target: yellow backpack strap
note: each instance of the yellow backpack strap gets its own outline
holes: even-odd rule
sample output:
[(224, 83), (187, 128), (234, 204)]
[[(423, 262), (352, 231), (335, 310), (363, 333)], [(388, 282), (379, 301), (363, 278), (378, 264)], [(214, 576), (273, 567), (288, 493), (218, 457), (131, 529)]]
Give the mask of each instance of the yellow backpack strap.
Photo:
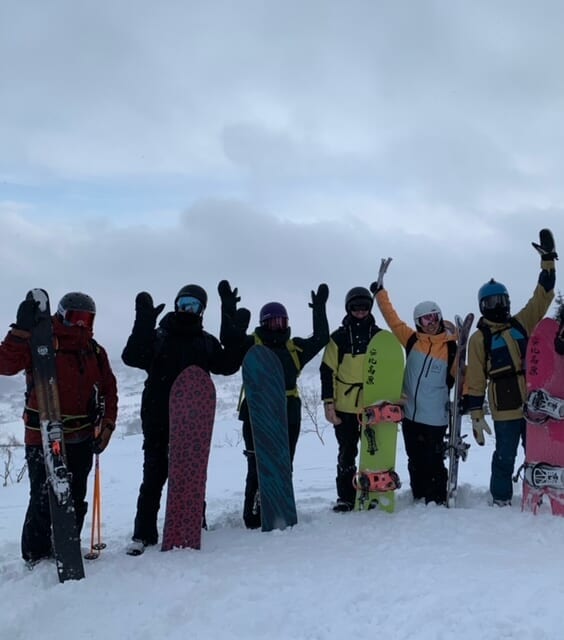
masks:
[[(301, 371), (301, 367), (298, 352), (303, 351), (295, 345), (294, 341), (290, 338), (286, 343), (286, 347), (290, 354), (298, 372), (298, 376)], [(293, 389), (286, 391), (286, 397), (299, 397), (298, 387)], [(241, 388), (238, 405), (238, 409), (239, 411), (245, 396), (243, 385)], [(257, 334), (253, 333), (255, 345), (261, 345), (264, 343)]]
[(290, 353), (290, 354), (298, 372), (298, 376), (301, 371), (301, 364), (299, 359), (298, 352), (302, 352), (302, 349), (299, 349), (291, 338), (286, 342), (286, 347)]

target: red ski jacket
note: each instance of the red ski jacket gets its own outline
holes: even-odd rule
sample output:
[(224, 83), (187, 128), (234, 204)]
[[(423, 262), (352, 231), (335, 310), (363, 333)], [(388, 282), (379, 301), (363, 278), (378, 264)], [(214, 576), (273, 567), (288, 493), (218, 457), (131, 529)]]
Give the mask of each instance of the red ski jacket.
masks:
[[(56, 364), (60, 406), (62, 415), (66, 442), (80, 442), (94, 435), (94, 426), (92, 422), (96, 412), (95, 399), (95, 388), (105, 400), (105, 411), (101, 423), (115, 425), (117, 414), (117, 385), (105, 350), (94, 341), (91, 331), (82, 327), (65, 326), (55, 314), (53, 318), (53, 327), (56, 355)], [(29, 333), (13, 327), (0, 345), (0, 375), (14, 375), (25, 370), (27, 388), (24, 416), (26, 445), (41, 445), (41, 439), (37, 400), (33, 383), (31, 354), (29, 340)]]

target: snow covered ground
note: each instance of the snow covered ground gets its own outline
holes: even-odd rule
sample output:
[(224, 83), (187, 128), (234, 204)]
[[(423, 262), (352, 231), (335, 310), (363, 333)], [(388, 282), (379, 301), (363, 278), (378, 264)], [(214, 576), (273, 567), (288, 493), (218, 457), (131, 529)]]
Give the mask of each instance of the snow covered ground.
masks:
[[(467, 462), (461, 465), (459, 507), (451, 509), (411, 504), (404, 452), (399, 438), (398, 469), (405, 482), (399, 492), (396, 512), (391, 515), (380, 512), (334, 514), (330, 508), (335, 496), (336, 443), (329, 427), (324, 430), (324, 445), (314, 432), (301, 435), (297, 451), (294, 476), (299, 522), (294, 529), (269, 533), (245, 530), (241, 518), (245, 465), (234, 408), (238, 386), (235, 378), (216, 380), (221, 401), (210, 462), (207, 494), (209, 531), (203, 533), (202, 551), (176, 550), (164, 554), (154, 547), (138, 558), (126, 556), (123, 550), (130, 537), (141, 470), (141, 435), (131, 435), (138, 427), (138, 405), (142, 376), (118, 369), (121, 407), (118, 430), (109, 448), (101, 457), (103, 480), (103, 537), (108, 546), (99, 559), (86, 563), (86, 580), (59, 585), (54, 564), (45, 561), (30, 572), (20, 560), (19, 537), (27, 500), (27, 480), (0, 488), (0, 637), (8, 639), (79, 640), (102, 637), (106, 640), (196, 639), (331, 640), (379, 638), (389, 640), (562, 639), (564, 632), (564, 520), (545, 513), (535, 516), (519, 511), (521, 488), (517, 484), (513, 508), (488, 507), (489, 466), (493, 445), (491, 438), (483, 449), (473, 445)], [(20, 382), (2, 382), (0, 432), (4, 440), (10, 432), (22, 438)], [(83, 539), (89, 539), (90, 521), (87, 517)]]

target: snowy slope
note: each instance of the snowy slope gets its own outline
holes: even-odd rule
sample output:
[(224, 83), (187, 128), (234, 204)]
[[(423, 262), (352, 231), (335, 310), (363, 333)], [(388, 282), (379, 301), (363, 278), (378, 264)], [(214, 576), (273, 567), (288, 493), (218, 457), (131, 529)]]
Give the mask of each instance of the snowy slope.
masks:
[[(461, 492), (459, 509), (412, 505), (406, 481), (399, 493), (396, 513), (333, 514), (336, 444), (329, 428), (324, 431), (325, 446), (313, 432), (301, 436), (294, 465), (299, 524), (290, 531), (266, 533), (244, 530), (241, 519), (245, 462), (238, 437), (239, 425), (234, 415), (238, 385), (236, 379), (216, 380), (222, 403), (214, 435), (207, 494), (209, 531), (203, 533), (202, 551), (177, 550), (163, 554), (154, 547), (137, 559), (122, 552), (130, 536), (141, 472), (141, 435), (123, 435), (138, 428), (138, 401), (143, 377), (118, 368), (121, 412), (117, 435), (101, 458), (103, 478), (103, 531), (108, 547), (100, 559), (86, 564), (87, 580), (59, 585), (53, 563), (42, 563), (30, 573), (19, 558), (19, 535), (27, 501), (27, 481), (0, 489), (0, 637), (8, 639), (78, 640), (102, 637), (106, 640), (249, 639), (328, 640), (350, 638), (493, 640), (515, 638), (556, 639), (564, 636), (564, 520), (542, 513), (538, 516), (520, 513), (520, 486), (512, 508), (500, 509), (487, 506), (489, 466), (493, 443), (490, 438), (485, 448), (471, 447), (468, 461), (461, 465)], [(1, 433), (12, 431), (21, 437), (15, 391), (3, 391)], [(407, 481), (404, 450), (400, 445), (398, 470)], [(90, 521), (87, 517), (84, 539), (89, 537)]]

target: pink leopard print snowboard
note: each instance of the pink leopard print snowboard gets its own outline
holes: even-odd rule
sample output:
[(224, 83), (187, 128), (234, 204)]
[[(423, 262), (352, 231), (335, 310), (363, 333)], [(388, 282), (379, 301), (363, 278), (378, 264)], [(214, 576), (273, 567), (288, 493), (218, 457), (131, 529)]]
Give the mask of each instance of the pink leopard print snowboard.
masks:
[(200, 549), (207, 471), (216, 403), (215, 387), (209, 375), (197, 366), (189, 366), (179, 374), (172, 386), (169, 401), (170, 428), (169, 447), (169, 466), (168, 485), (165, 520), (161, 550), (166, 551), (176, 547)]

